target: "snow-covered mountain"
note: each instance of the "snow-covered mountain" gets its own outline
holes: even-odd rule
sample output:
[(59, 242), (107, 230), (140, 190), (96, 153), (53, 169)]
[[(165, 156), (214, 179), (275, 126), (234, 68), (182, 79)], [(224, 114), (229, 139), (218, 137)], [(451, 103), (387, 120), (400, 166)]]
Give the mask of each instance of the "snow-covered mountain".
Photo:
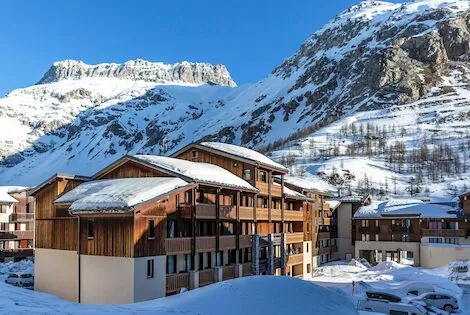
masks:
[[(13, 91), (0, 100), (0, 183), (33, 185), (58, 170), (88, 175), (126, 153), (167, 154), (190, 142), (202, 139), (229, 142), (264, 149), (277, 148), (289, 139), (300, 139), (323, 126), (370, 112), (370, 121), (381, 118), (384, 113), (406, 117), (406, 121), (423, 125), (423, 129), (444, 129), (451, 139), (465, 131), (470, 113), (468, 90), (470, 61), (470, 3), (465, 0), (425, 0), (399, 4), (376, 1), (366, 1), (343, 12), (304, 42), (298, 51), (260, 81), (237, 87), (224, 66), (185, 63), (169, 65), (138, 60), (125, 63), (90, 66), (78, 61), (63, 61), (54, 64), (37, 85)], [(403, 105), (412, 109), (402, 112)]]

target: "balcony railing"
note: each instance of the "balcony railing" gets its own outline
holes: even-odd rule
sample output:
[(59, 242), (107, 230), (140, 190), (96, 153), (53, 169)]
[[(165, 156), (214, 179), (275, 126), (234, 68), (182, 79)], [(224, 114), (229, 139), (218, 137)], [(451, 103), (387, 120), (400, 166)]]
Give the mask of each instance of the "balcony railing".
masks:
[(216, 249), (216, 237), (214, 236), (204, 236), (202, 237), (196, 237), (196, 251), (198, 252), (202, 252), (215, 251)]
[(303, 221), (304, 217), (304, 215), (303, 211), (299, 210), (298, 211), (294, 210), (284, 210), (284, 220), (287, 221)]
[(364, 234), (379, 234), (380, 232), (380, 227), (378, 226), (370, 226), (366, 227), (359, 227), (359, 233)]
[(239, 213), (240, 220), (247, 220), (249, 221), (254, 220), (254, 211), (253, 207), (244, 207), (240, 206)]
[(303, 254), (296, 254), (294, 255), (289, 255), (287, 259), (287, 265), (295, 265), (303, 263)]
[(220, 218), (226, 220), (236, 220), (236, 206), (226, 205), (220, 205)]
[(0, 249), (0, 258), (8, 257), (12, 257), (23, 258), (33, 256), (33, 249), (31, 248), (20, 248), (18, 249)]
[(409, 227), (398, 225), (391, 225), (391, 230), (394, 232), (402, 232), (411, 233), (412, 229), (413, 228)]
[(243, 276), (247, 276), (252, 274), (252, 262), (246, 262), (248, 263), (243, 263)]
[(318, 235), (318, 240), (323, 240), (332, 238), (331, 237), (331, 232), (319, 232)]
[(271, 209), (271, 219), (274, 221), (281, 221), (282, 219), (282, 211), (278, 209)]
[(269, 212), (267, 208), (256, 208), (256, 216), (257, 220), (262, 220), (266, 221), (269, 220)]
[(219, 243), (219, 249), (222, 250), (235, 249), (236, 247), (236, 235), (231, 235), (227, 236), (220, 236)]
[(285, 236), (285, 243), (287, 244), (298, 243), (303, 242), (304, 238), (304, 236), (303, 232), (298, 232), (294, 233), (286, 233)]
[(13, 221), (33, 221), (34, 219), (34, 213), (13, 213), (11, 219)]
[(241, 248), (248, 248), (252, 246), (252, 235), (240, 235), (239, 240), (240, 249)]
[(223, 280), (235, 279), (235, 265), (230, 265), (228, 266), (223, 267)]
[(422, 229), (422, 236), (426, 236), (447, 237), (465, 237), (466, 235), (465, 230), (463, 229)]
[(199, 271), (199, 285), (202, 286), (214, 283), (215, 282), (215, 278), (214, 269), (209, 269), (205, 270)]
[(171, 293), (178, 292), (181, 288), (185, 288), (189, 289), (190, 280), (189, 277), (189, 273), (184, 273), (182, 274), (168, 275), (166, 279), (166, 289), (167, 293)]
[(259, 192), (259, 194), (263, 195), (267, 195), (269, 194), (268, 187), (268, 183), (267, 183), (260, 181), (256, 181), (255, 184), (256, 188), (258, 188)]
[(27, 230), (29, 231), (0, 231), (0, 239), (33, 239), (34, 233), (32, 230)]
[(190, 253), (191, 251), (191, 238), (185, 237), (187, 238), (167, 238), (166, 241), (166, 251), (167, 255), (175, 255), (179, 254)]
[(275, 197), (282, 197), (282, 190), (281, 185), (273, 184), (271, 186), (271, 195)]

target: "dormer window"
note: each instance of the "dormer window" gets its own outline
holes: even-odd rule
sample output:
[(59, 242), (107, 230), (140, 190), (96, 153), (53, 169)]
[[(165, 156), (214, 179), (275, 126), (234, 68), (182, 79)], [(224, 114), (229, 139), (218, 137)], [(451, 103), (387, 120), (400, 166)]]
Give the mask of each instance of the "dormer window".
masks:
[(194, 150), (191, 152), (192, 158), (194, 160), (196, 160), (198, 157), (198, 151)]

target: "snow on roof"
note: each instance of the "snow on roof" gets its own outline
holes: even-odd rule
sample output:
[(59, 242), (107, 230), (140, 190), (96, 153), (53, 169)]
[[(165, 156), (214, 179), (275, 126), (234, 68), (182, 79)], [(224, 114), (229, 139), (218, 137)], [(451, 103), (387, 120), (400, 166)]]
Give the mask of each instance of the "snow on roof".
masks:
[(216, 165), (207, 163), (195, 162), (174, 158), (150, 155), (133, 155), (132, 157), (136, 159), (183, 176), (196, 182), (236, 188), (252, 191), (257, 191), (257, 189), (241, 178), (222, 168)]
[(316, 191), (322, 193), (326, 193), (331, 194), (336, 192), (336, 187), (317, 177), (312, 176), (306, 177), (296, 177), (288, 175), (284, 175), (284, 182), (303, 189)]
[(71, 204), (69, 211), (74, 212), (99, 212), (103, 211), (108, 212), (122, 212), (130, 210), (133, 207), (140, 204), (165, 195), (172, 191), (183, 187), (189, 185), (186, 181), (175, 177), (149, 177), (145, 178), (127, 178), (98, 180), (86, 182), (80, 185), (58, 198), (55, 202), (60, 203)]
[(15, 203), (19, 202), (9, 194), (13, 193), (20, 192), (28, 189), (28, 187), (20, 186), (0, 186), (0, 203)]
[(275, 162), (266, 156), (256, 151), (243, 147), (231, 144), (216, 142), (203, 142), (199, 145), (217, 150), (222, 151), (231, 155), (247, 159), (269, 167), (287, 172), (289, 170), (281, 164)]
[(330, 207), (330, 209), (336, 209), (341, 203), (340, 201), (336, 200), (327, 200), (325, 201)]
[(288, 196), (296, 198), (307, 199), (309, 198), (304, 195), (287, 187), (284, 186), (284, 188), (283, 193), (287, 196)]
[(354, 216), (356, 218), (367, 218), (390, 217), (414, 216), (424, 218), (456, 218), (456, 213), (449, 213), (449, 211), (455, 211), (456, 209), (447, 205), (427, 203), (417, 199), (397, 199), (391, 198), (387, 200), (373, 200), (370, 205), (363, 206), (358, 209)]

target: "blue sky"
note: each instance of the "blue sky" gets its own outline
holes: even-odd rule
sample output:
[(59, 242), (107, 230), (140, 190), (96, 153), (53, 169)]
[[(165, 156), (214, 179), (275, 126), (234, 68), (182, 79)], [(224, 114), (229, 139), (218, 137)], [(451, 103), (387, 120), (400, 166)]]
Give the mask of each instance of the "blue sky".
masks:
[(176, 0), (168, 1), (115, 1), (107, 0), (57, 1), (53, 0), (43, 1), (12, 0), (0, 1), (0, 96), (15, 88), (28, 86), (37, 82), (55, 60), (78, 59), (87, 63), (120, 62), (136, 58), (172, 63), (184, 60), (225, 64), (238, 84), (257, 81), (265, 76), (284, 59), (294, 53), (302, 42), (312, 33), (345, 8), (359, 2), (358, 0), (322, 0), (282, 1), (278, 0), (234, 1), (207, 0), (191, 1)]

